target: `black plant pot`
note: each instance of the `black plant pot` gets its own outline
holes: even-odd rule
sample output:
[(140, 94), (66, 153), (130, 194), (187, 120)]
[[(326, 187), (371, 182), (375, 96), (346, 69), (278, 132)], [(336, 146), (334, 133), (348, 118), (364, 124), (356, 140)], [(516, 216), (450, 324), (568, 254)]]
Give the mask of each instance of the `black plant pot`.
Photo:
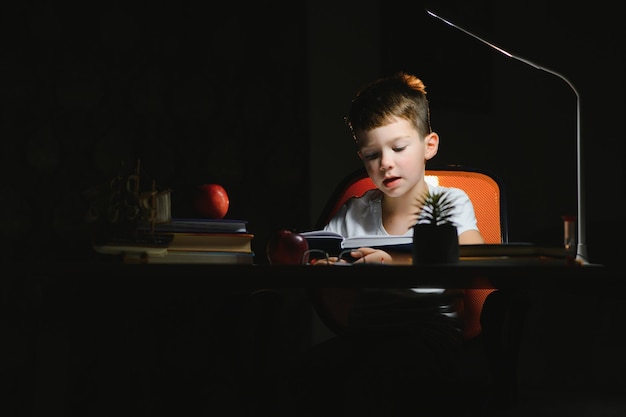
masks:
[(426, 264), (434, 264), (457, 263), (459, 260), (459, 245), (456, 225), (448, 224), (435, 226), (428, 224), (416, 224), (413, 229), (412, 261), (413, 265)]

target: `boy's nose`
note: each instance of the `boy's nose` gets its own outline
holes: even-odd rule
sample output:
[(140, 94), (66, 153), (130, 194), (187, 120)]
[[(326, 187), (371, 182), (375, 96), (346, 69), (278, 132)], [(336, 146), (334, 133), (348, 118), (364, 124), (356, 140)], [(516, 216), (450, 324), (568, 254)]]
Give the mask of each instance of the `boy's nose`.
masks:
[(388, 159), (384, 157), (382, 158), (381, 159), (380, 166), (380, 170), (383, 171), (387, 171), (393, 168), (393, 163), (392, 159)]

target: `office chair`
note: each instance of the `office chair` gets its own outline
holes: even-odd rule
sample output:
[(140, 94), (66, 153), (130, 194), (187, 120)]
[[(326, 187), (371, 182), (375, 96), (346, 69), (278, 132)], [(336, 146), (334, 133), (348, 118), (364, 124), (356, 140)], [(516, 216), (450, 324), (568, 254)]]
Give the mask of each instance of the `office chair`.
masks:
[[(502, 290), (498, 290), (485, 279), (476, 277), (473, 288), (464, 290), (461, 314), (464, 324), (467, 370), (466, 376), (470, 381), (477, 366), (475, 358), (486, 354), (492, 387), (492, 394), (488, 401), (497, 408), (509, 408), (515, 404), (517, 389), (516, 365), (523, 323), (528, 306), (526, 300)], [(479, 229), (486, 243), (508, 243), (508, 233), (505, 189), (500, 179), (489, 171), (455, 165), (426, 168), (426, 181), (438, 185), (463, 189), (473, 203)], [(339, 334), (346, 328), (356, 292), (354, 288), (314, 288), (307, 291), (317, 314), (326, 327), (334, 333)], [(320, 214), (314, 227), (320, 230), (350, 197), (358, 196), (375, 187), (363, 167), (349, 174), (337, 185)]]

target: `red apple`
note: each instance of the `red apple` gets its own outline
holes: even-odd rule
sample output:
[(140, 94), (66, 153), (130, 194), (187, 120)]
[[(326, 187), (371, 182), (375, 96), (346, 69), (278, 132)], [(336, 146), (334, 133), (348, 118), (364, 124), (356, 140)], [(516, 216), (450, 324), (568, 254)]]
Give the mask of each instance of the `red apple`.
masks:
[(226, 191), (222, 185), (214, 183), (200, 185), (197, 189), (194, 201), (194, 209), (197, 214), (202, 217), (214, 219), (223, 219), (227, 212), (229, 207), (229, 198)]
[(308, 260), (305, 255), (309, 248), (307, 240), (303, 236), (296, 232), (285, 229), (280, 229), (272, 234), (266, 246), (266, 253), (270, 264), (287, 264), (294, 265), (306, 263)]

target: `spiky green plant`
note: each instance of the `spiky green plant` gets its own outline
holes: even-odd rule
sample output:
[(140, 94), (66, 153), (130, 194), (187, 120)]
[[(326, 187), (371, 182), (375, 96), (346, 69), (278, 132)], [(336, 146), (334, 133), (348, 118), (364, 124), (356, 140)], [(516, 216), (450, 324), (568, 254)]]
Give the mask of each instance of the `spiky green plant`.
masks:
[(417, 205), (418, 209), (417, 216), (417, 220), (416, 224), (423, 224), (437, 226), (447, 224), (455, 224), (451, 219), (453, 214), (454, 204), (454, 200), (449, 193), (445, 191), (431, 193), (427, 192), (422, 198), (418, 198)]

